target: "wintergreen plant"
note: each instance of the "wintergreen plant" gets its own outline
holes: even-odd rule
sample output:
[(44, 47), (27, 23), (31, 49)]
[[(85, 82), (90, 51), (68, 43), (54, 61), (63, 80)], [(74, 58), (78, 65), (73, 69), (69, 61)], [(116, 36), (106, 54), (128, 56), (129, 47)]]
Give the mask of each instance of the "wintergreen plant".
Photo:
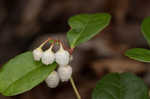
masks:
[[(132, 48), (134, 49), (130, 49), (126, 51), (125, 55), (132, 59), (142, 62), (148, 62), (149, 64), (150, 60), (150, 50), (149, 49), (139, 48)], [(144, 37), (146, 40), (149, 46), (150, 44), (150, 17), (148, 17), (144, 19), (141, 26), (142, 34), (143, 32)]]
[[(0, 70), (0, 93), (6, 96), (12, 96), (20, 94), (30, 90), (45, 80), (49, 88), (54, 88), (58, 86), (60, 81), (64, 82), (70, 80), (70, 82), (78, 99), (81, 99), (81, 97), (72, 77), (71, 78), (72, 72), (72, 67), (69, 65), (72, 55), (71, 55), (77, 46), (89, 40), (104, 29), (109, 24), (111, 17), (109, 14), (105, 13), (98, 13), (96, 14), (82, 14), (74, 16), (69, 19), (69, 24), (71, 28), (67, 33), (67, 38), (69, 42), (70, 47), (69, 49), (65, 47), (65, 46), (61, 41), (50, 38), (43, 43), (39, 47), (32, 51), (28, 51), (21, 54), (13, 58), (6, 63)], [(148, 90), (144, 83), (141, 79), (130, 73), (121, 73), (123, 74), (115, 73), (110, 73), (100, 80), (97, 84), (92, 94), (92, 99), (148, 99)], [(42, 50), (42, 48), (47, 42), (51, 43), (49, 49), (45, 51)], [(53, 46), (59, 46), (60, 48), (55, 54), (53, 51)], [(57, 72), (56, 68), (58, 68)]]

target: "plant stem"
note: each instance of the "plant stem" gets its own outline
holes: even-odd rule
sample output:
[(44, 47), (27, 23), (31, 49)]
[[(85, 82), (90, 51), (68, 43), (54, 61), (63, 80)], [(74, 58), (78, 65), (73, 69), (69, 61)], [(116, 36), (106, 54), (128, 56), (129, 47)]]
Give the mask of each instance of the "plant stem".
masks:
[(76, 86), (72, 77), (70, 78), (70, 82), (76, 95), (77, 99), (81, 99), (81, 97), (78, 91)]

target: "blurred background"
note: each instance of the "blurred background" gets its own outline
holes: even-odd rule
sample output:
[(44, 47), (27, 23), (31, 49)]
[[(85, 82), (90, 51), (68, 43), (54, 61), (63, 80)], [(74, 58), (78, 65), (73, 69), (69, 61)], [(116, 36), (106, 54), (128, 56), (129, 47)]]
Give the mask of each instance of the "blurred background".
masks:
[[(145, 17), (150, 16), (150, 0), (0, 0), (0, 67), (11, 58), (25, 51), (34, 49), (36, 47), (49, 37), (52, 37), (66, 42), (66, 33), (70, 28), (67, 23), (68, 18), (74, 15), (82, 13), (97, 13), (106, 12), (112, 14), (112, 19), (110, 25), (106, 28), (98, 35), (91, 40), (87, 42), (76, 48), (73, 54), (74, 59), (71, 64), (73, 68), (73, 76), (81, 94), (82, 99), (90, 99), (92, 90), (95, 86), (97, 81), (103, 76), (108, 73), (113, 72), (131, 72), (136, 74), (143, 79), (148, 86), (150, 85), (150, 64), (142, 63), (131, 60), (124, 56), (124, 53), (127, 49), (136, 47), (149, 48), (141, 32), (140, 26), (142, 21)], [(17, 96), (11, 97), (7, 97), (0, 95), (0, 99), (76, 99), (75, 95), (71, 86), (69, 82), (65, 83), (61, 83), (60, 86), (54, 89), (49, 89), (46, 85), (44, 81), (43, 83), (29, 91), (23, 94)]]

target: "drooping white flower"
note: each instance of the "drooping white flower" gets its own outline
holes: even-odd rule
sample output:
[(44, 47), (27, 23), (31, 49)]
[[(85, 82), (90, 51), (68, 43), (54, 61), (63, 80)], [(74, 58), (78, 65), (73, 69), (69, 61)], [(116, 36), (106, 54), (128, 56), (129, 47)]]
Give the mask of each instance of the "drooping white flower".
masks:
[(41, 58), (43, 53), (42, 47), (50, 40), (48, 39), (42, 43), (39, 47), (33, 50), (33, 57), (35, 61), (40, 61)]
[(58, 74), (62, 82), (68, 81), (70, 78), (72, 74), (72, 67), (69, 65), (65, 65), (67, 66), (59, 66), (58, 70)]
[(53, 71), (47, 78), (45, 81), (48, 87), (53, 88), (57, 87), (59, 84), (59, 80), (60, 80), (57, 72), (55, 71)]
[(70, 55), (68, 51), (64, 50), (63, 46), (61, 45), (63, 44), (60, 44), (60, 48), (55, 54), (55, 56), (57, 64), (59, 64), (61, 66), (67, 65), (68, 64), (70, 59)]
[(33, 52), (33, 57), (35, 61), (40, 61), (40, 60), (42, 56), (43, 52), (41, 48), (36, 48), (38, 49), (34, 49)]
[(42, 54), (42, 58), (40, 59), (42, 59), (42, 63), (46, 65), (51, 64), (53, 63), (55, 59), (55, 55), (53, 51), (52, 52), (53, 45), (51, 45), (51, 47)]

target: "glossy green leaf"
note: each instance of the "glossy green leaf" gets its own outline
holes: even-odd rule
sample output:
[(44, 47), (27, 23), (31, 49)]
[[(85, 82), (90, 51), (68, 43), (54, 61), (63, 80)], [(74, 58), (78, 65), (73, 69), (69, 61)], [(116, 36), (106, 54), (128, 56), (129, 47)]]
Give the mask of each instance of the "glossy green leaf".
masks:
[(130, 49), (126, 51), (125, 55), (132, 59), (137, 60), (143, 62), (150, 62), (150, 50), (145, 49), (141, 48), (132, 48), (134, 49)]
[(142, 23), (142, 31), (144, 35), (144, 36), (146, 39), (149, 45), (150, 45), (150, 17), (147, 17), (147, 19), (146, 17)]
[(92, 99), (148, 99), (148, 88), (147, 88), (142, 80), (134, 75), (130, 73), (124, 73), (120, 74), (116, 73), (112, 73), (107, 75), (103, 78), (97, 83), (96, 87), (93, 92), (92, 95)]
[(33, 59), (32, 52), (26, 52), (22, 54), (17, 56), (6, 63), (0, 70), (0, 93), (1, 93), (6, 96), (11, 96), (20, 94), (31, 89), (40, 83), (44, 80), (45, 80), (48, 75), (56, 68), (56, 63), (55, 63), (51, 65), (46, 66), (44, 65), (40, 62), (35, 62)]
[(71, 17), (69, 20), (69, 25), (71, 26), (71, 30), (67, 33), (67, 38), (70, 44), (71, 48), (73, 48), (82, 43), (90, 39), (97, 34), (102, 30), (109, 24), (111, 16), (108, 14), (104, 13), (100, 14), (99, 13), (95, 14), (82, 14), (75, 16)]

